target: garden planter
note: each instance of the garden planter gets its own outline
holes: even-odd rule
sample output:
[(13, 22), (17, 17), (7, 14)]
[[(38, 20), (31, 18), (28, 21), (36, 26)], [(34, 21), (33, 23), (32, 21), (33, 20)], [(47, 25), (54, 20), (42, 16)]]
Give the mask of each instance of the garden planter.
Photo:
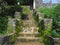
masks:
[(52, 37), (49, 36), (48, 38), (50, 41), (51, 45), (60, 45), (60, 38), (56, 38)]
[(0, 45), (12, 45), (12, 42), (9, 41), (9, 38), (15, 33), (12, 33), (4, 36), (0, 36)]

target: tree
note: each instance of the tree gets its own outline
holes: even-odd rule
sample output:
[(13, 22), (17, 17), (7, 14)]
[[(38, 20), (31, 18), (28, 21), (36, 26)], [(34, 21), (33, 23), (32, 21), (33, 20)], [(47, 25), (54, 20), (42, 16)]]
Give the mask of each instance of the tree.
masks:
[(45, 18), (51, 18), (55, 15), (53, 15), (54, 9), (55, 7), (48, 8), (44, 7), (40, 7), (39, 9), (38, 7), (38, 11), (44, 14)]
[(5, 0), (8, 4), (9, 5), (13, 5), (17, 4), (17, 0)]

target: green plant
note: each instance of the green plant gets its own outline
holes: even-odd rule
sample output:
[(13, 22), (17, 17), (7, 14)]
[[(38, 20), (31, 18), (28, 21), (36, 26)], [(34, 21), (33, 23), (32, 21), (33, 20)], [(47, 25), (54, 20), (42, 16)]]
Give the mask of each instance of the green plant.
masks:
[(54, 22), (54, 26), (55, 30), (60, 30), (60, 5), (59, 7), (60, 4), (59, 4), (55, 7), (54, 12), (54, 18), (53, 16)]
[(20, 31), (22, 31), (22, 20), (17, 20), (16, 24), (17, 22), (16, 27), (16, 34), (19, 34)]
[[(47, 29), (43, 31), (41, 31), (41, 25), (38, 27), (40, 28), (39, 31), (40, 31), (43, 38), (43, 40), (45, 44), (46, 45), (51, 45), (50, 40), (49, 41), (48, 36), (51, 36), (57, 38), (55, 37), (59, 38), (60, 36), (60, 27), (59, 29), (60, 25), (60, 5), (59, 7), (60, 4), (57, 4), (59, 5), (49, 8), (43, 7), (38, 9), (39, 12), (44, 13), (44, 17), (47, 18), (52, 18), (53, 20), (53, 25), (50, 24), (52, 23), (45, 24)], [(51, 27), (52, 27), (52, 28), (51, 29)]]
[(9, 4), (8, 5), (12, 6), (10, 5), (16, 5), (18, 1), (16, 0), (11, 0), (7, 1), (9, 0), (3, 0), (5, 1)]
[(60, 30), (59, 26), (60, 28), (60, 9), (59, 11), (60, 7), (59, 5), (60, 5), (59, 3), (58, 5), (54, 6), (50, 8), (43, 7), (39, 8), (38, 7), (38, 11), (41, 11), (39, 12), (44, 13), (44, 17), (47, 18), (52, 18), (53, 20), (53, 29), (51, 30), (55, 30), (59, 31)]
[(38, 23), (39, 22), (38, 15), (37, 16), (35, 11), (33, 14), (33, 16), (34, 20)]
[(14, 6), (4, 6), (4, 12), (2, 12), (8, 16), (14, 17), (15, 11), (15, 10)]
[(14, 7), (15, 11), (22, 12), (22, 8), (21, 5), (15, 5)]
[(11, 36), (9, 39), (10, 42), (15, 42), (17, 39), (17, 34), (16, 33), (12, 35)]
[(8, 17), (6, 16), (4, 17), (0, 16), (0, 33), (5, 33), (3, 32), (7, 31), (7, 29)]
[(37, 10), (42, 13), (43, 13), (45, 18), (53, 18), (54, 14), (53, 14), (55, 7), (56, 6), (54, 6), (50, 8), (42, 7), (38, 8)]
[(52, 30), (54, 31), (51, 31), (51, 35), (52, 37), (57, 38), (57, 37), (60, 38), (60, 32), (57, 32), (56, 30)]
[(11, 42), (15, 42), (17, 39), (17, 37), (22, 30), (22, 20), (16, 20), (16, 24), (17, 22), (16, 26), (16, 30), (14, 34), (10, 37), (9, 41)]
[(22, 6), (23, 10), (23, 14), (24, 14), (28, 15), (30, 12), (30, 10), (28, 6)]

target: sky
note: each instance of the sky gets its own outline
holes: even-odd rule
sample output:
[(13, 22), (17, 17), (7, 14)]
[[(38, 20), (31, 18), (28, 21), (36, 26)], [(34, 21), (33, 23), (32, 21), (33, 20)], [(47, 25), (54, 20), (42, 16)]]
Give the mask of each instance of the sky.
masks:
[[(55, 0), (52, 0), (52, 3), (57, 3), (59, 1)], [(43, 0), (44, 3), (46, 3), (50, 1), (51, 0)]]

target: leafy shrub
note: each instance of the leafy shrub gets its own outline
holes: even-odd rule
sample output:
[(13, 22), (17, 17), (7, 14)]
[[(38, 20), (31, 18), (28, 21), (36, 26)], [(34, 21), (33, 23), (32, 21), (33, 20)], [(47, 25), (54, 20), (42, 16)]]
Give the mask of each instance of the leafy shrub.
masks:
[[(60, 5), (59, 7), (60, 4), (57, 4), (59, 5), (49, 8), (47, 8), (43, 7), (38, 9), (38, 11), (41, 11), (39, 12), (44, 13), (45, 18), (52, 18), (53, 20), (53, 29), (50, 29), (48, 27), (51, 26), (49, 25), (51, 24), (47, 25), (47, 29), (48, 28), (47, 30), (42, 31), (42, 34), (43, 40), (45, 44), (46, 45), (51, 45), (49, 42), (49, 40), (47, 36), (57, 37), (60, 38)], [(39, 30), (42, 28), (38, 27), (41, 28)]]
[(9, 39), (10, 42), (15, 42), (17, 38), (17, 34), (16, 33), (12, 35)]
[(53, 16), (54, 22), (54, 26), (55, 30), (60, 30), (60, 5), (59, 7), (60, 4), (59, 4), (55, 7), (54, 12), (54, 18)]
[(38, 23), (39, 22), (38, 15), (37, 16), (35, 11), (33, 14), (33, 16), (34, 20)]
[(45, 18), (52, 18), (53, 20), (53, 29), (51, 30), (55, 30), (59, 31), (60, 30), (59, 26), (60, 28), (60, 9), (59, 11), (60, 7), (59, 5), (60, 5), (59, 3), (58, 5), (50, 8), (47, 8), (43, 7), (38, 9), (38, 11), (41, 11), (39, 12), (44, 13)]
[(22, 20), (16, 20), (16, 30), (15, 34), (12, 35), (9, 40), (11, 42), (15, 42), (17, 39), (17, 37), (22, 30)]
[(39, 12), (43, 13), (45, 18), (53, 18), (54, 16), (54, 14), (53, 14), (55, 6), (50, 8), (42, 7), (41, 7), (37, 9)]
[(15, 10), (15, 11), (22, 12), (22, 7), (20, 5), (16, 5), (14, 6)]
[(7, 16), (3, 17), (0, 16), (0, 33), (4, 33), (7, 29), (8, 17)]
[(16, 24), (16, 33), (18, 34), (22, 29), (22, 20), (20, 20), (18, 21), (17, 19)]
[(17, 0), (5, 0), (8, 4), (9, 5), (16, 5), (17, 4)]
[(9, 16), (14, 17), (15, 10), (14, 6), (1, 6), (1, 14), (0, 12), (1, 15), (0, 16)]
[(15, 10), (14, 6), (5, 6), (4, 13), (5, 14), (8, 16), (14, 17), (15, 11)]
[(23, 14), (24, 14), (28, 15), (30, 12), (30, 10), (28, 6), (22, 6), (23, 10)]
[(43, 35), (43, 30), (44, 26), (43, 23), (43, 19), (39, 20), (39, 16), (36, 11), (37, 10), (34, 10), (33, 17), (36, 22), (38, 27), (40, 28), (38, 30), (39, 34), (38, 35), (39, 37)]

